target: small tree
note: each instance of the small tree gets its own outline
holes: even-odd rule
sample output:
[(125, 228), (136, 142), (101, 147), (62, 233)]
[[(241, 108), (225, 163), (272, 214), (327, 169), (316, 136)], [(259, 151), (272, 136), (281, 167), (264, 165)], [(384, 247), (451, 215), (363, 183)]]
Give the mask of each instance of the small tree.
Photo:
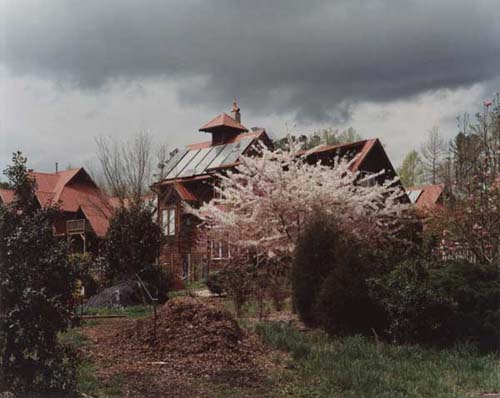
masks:
[(406, 188), (417, 185), (421, 184), (423, 181), (424, 173), (423, 164), (420, 156), (417, 151), (413, 150), (406, 155), (397, 171), (402, 183)]
[(170, 273), (154, 264), (159, 254), (162, 234), (161, 228), (153, 219), (152, 208), (148, 205), (133, 204), (129, 207), (120, 207), (113, 216), (107, 235), (105, 251), (105, 257), (109, 272), (108, 279), (136, 280), (137, 274), (147, 286), (160, 303), (165, 302), (168, 298), (167, 294), (173, 282)]
[(116, 211), (111, 220), (109, 229), (107, 233), (105, 256), (109, 265), (110, 271), (114, 277), (132, 278), (145, 267), (153, 264), (158, 256), (161, 238), (161, 229), (157, 223), (153, 220), (152, 210), (148, 207), (134, 205), (128, 208), (124, 207), (120, 208)]
[(443, 158), (446, 152), (447, 147), (445, 141), (440, 135), (438, 127), (433, 127), (429, 132), (427, 141), (422, 145), (421, 150), (424, 168), (427, 174), (427, 178), (432, 184), (436, 184), (438, 181), (439, 173), (441, 169)]
[(73, 396), (75, 387), (75, 372), (70, 353), (58, 343), (57, 335), (67, 328), (72, 318), (72, 297), (75, 287), (74, 273), (68, 262), (66, 244), (64, 240), (59, 240), (53, 236), (52, 226), (54, 217), (58, 211), (55, 207), (39, 208), (35, 194), (36, 186), (26, 167), (26, 160), (19, 151), (13, 155), (13, 164), (6, 169), (5, 174), (15, 192), (15, 200), (10, 206), (0, 205), (0, 312), (4, 317), (0, 323), (0, 386), (26, 395), (55, 396)]

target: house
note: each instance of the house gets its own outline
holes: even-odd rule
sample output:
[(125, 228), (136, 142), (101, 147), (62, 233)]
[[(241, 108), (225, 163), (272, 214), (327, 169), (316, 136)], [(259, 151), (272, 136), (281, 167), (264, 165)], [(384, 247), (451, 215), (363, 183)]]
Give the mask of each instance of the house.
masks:
[(425, 211), (432, 210), (442, 205), (444, 201), (445, 195), (445, 184), (434, 184), (432, 185), (423, 185), (406, 188), (406, 192), (411, 202), (416, 206), (418, 210)]
[[(31, 176), (35, 179), (37, 187), (36, 192), (36, 199), (40, 207), (56, 204), (61, 208), (61, 216), (54, 221), (54, 236), (68, 238), (71, 242), (71, 249), (75, 252), (98, 252), (100, 244), (109, 227), (109, 222), (113, 209), (107, 198), (101, 191), (86, 171), (82, 167), (53, 173), (31, 172)], [(14, 191), (3, 189), (0, 192), (0, 203), (11, 203), (14, 199)]]
[[(270, 147), (274, 146), (265, 129), (254, 127), (249, 129), (242, 124), (240, 110), (234, 102), (231, 116), (225, 113), (220, 114), (199, 128), (200, 132), (211, 135), (211, 139), (206, 141), (189, 145), (176, 151), (167, 163), (164, 170), (165, 178), (153, 185), (153, 190), (158, 194), (158, 218), (164, 233), (164, 239), (160, 253), (160, 264), (185, 278), (196, 279), (210, 268), (215, 268), (226, 260), (230, 254), (228, 246), (222, 242), (210, 242), (202, 238), (197, 218), (184, 211), (184, 202), (197, 206), (214, 198), (215, 192), (213, 188), (216, 181), (216, 174), (233, 168), (237, 165), (240, 156), (258, 154), (257, 143)], [(308, 161), (315, 162), (321, 160), (323, 164), (333, 164), (337, 156), (353, 157), (359, 155), (351, 165), (352, 171), (360, 171), (361, 175), (369, 173), (377, 173), (385, 169), (385, 173), (377, 177), (379, 183), (396, 176), (396, 172), (387, 156), (383, 147), (377, 138), (346, 144), (321, 147), (308, 155)]]

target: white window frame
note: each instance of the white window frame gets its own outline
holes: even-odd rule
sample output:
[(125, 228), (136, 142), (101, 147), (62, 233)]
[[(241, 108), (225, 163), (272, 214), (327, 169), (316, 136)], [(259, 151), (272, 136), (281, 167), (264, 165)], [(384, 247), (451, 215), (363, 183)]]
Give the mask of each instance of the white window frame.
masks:
[(213, 260), (226, 260), (231, 258), (231, 250), (230, 246), (227, 242), (221, 241), (210, 241), (210, 258)]
[(165, 236), (175, 236), (176, 234), (176, 226), (177, 222), (176, 217), (176, 207), (169, 207), (167, 208), (163, 208), (162, 211), (162, 230)]

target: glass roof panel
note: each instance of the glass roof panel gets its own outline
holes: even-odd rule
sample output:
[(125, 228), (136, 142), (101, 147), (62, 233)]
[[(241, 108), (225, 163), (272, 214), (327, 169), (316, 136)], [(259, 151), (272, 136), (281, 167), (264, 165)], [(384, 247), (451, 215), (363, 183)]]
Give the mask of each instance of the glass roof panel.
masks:
[(238, 159), (246, 149), (253, 139), (254, 138), (246, 138), (236, 143), (232, 151), (226, 158), (223, 162), (222, 165), (230, 165), (236, 162)]
[(218, 167), (223, 164), (224, 161), (234, 147), (235, 143), (229, 143), (231, 144), (226, 144), (224, 147), (216, 157), (210, 164), (207, 168), (214, 168)]
[(207, 155), (212, 149), (214, 147), (208, 147), (206, 148), (200, 149), (198, 153), (193, 158), (180, 174), (176, 177), (187, 177), (192, 176), (197, 174), (196, 172), (196, 168), (198, 165)]
[(199, 150), (190, 150), (176, 165), (169, 173), (166, 178), (168, 179), (175, 178), (177, 177), (199, 152)]
[(164, 175), (168, 175), (172, 170), (184, 156), (189, 151), (185, 149), (180, 149), (166, 162), (164, 170)]
[(219, 146), (214, 146), (212, 151), (208, 153), (208, 154), (196, 167), (195, 173), (198, 174), (203, 174), (210, 165), (216, 158), (223, 149), (224, 149), (225, 145), (217, 145)]

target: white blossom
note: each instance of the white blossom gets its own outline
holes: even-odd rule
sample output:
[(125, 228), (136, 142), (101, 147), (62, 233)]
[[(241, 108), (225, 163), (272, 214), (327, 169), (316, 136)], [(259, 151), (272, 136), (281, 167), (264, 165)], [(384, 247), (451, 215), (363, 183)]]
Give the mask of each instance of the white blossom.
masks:
[(218, 198), (214, 199), (197, 209), (187, 206), (188, 211), (203, 220), (209, 239), (227, 239), (234, 247), (251, 249), (268, 257), (287, 256), (293, 251), (297, 238), (311, 214), (320, 209), (333, 216), (341, 229), (369, 243), (382, 239), (397, 231), (398, 222), (408, 209), (408, 205), (401, 203), (402, 190), (396, 178), (381, 184), (367, 184), (385, 171), (362, 178), (358, 172), (352, 172), (351, 167), (356, 159), (336, 158), (333, 167), (319, 163), (311, 164), (307, 162), (307, 156), (311, 151), (303, 153), (294, 143), (290, 143), (290, 149), (274, 151), (260, 145), (260, 156), (242, 156), (238, 166), (233, 170), (218, 174), (218, 182), (215, 188)]

